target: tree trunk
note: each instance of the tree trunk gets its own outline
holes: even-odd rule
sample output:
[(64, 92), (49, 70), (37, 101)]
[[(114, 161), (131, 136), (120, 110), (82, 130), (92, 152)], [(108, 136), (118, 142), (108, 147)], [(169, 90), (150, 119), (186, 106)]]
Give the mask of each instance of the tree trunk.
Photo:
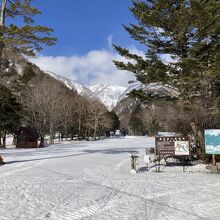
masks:
[(71, 134), (71, 140), (75, 139), (74, 138), (73, 131)]
[(88, 128), (86, 128), (85, 133), (85, 139), (88, 140), (89, 140), (90, 130), (89, 132)]
[(13, 140), (12, 144), (15, 145), (17, 144), (17, 135), (14, 134), (13, 136)]
[(3, 50), (4, 46), (3, 38), (4, 34), (4, 30), (3, 28), (5, 24), (5, 16), (6, 10), (7, 0), (2, 0), (1, 10), (0, 13), (1, 13), (0, 16), (0, 39), (1, 37), (0, 44), (0, 73), (1, 75), (3, 71), (1, 70), (3, 70), (2, 55)]
[(64, 126), (65, 138), (66, 141), (68, 138), (67, 130), (67, 126)]
[(40, 138), (40, 142), (39, 147), (44, 147), (44, 138), (41, 134)]
[(6, 133), (4, 133), (3, 136), (3, 147), (6, 148)]
[(78, 141), (80, 139), (81, 131), (81, 115), (79, 118), (78, 131)]
[(0, 19), (0, 28), (2, 28), (4, 26), (5, 22), (5, 18), (6, 8), (7, 0), (2, 0), (1, 12)]
[(199, 146), (200, 152), (199, 152), (201, 159), (204, 159), (205, 155), (205, 146), (204, 135), (202, 131), (200, 130), (199, 129), (195, 122), (191, 122), (191, 126), (194, 136), (198, 139), (199, 143)]
[(52, 144), (54, 143), (54, 136), (53, 125), (50, 125), (50, 142), (49, 140), (50, 144)]
[(96, 123), (94, 127), (93, 137), (96, 142), (97, 131), (97, 128)]
[(2, 140), (2, 135), (0, 131), (0, 147), (2, 147), (2, 141), (1, 138)]

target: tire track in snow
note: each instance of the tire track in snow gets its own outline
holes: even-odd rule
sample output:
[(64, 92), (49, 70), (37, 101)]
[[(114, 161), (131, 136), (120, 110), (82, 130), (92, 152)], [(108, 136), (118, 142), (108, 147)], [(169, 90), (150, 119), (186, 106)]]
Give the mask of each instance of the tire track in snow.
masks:
[[(59, 214), (54, 213), (54, 210), (59, 206), (63, 204), (68, 200), (75, 195), (75, 191), (67, 197), (61, 200), (57, 203), (52, 205), (36, 215), (33, 217), (36, 218), (42, 216), (47, 217), (48, 215), (48, 219), (52, 214), (54, 220), (55, 219), (80, 219), (94, 215), (101, 211), (108, 203), (109, 201), (117, 195), (118, 191), (111, 187), (108, 187), (108, 191), (110, 188), (110, 192), (101, 197), (97, 200), (95, 202), (91, 202), (85, 206), (79, 209), (72, 212), (72, 213), (67, 211), (63, 212), (59, 210)], [(76, 179), (76, 177), (56, 171), (44, 168), (38, 167), (36, 168), (41, 169), (64, 177), (68, 177), (69, 181), (72, 177), (72, 180)], [(88, 183), (97, 186), (102, 187), (104, 186), (93, 182), (89, 180), (81, 179), (82, 182)]]
[[(103, 203), (99, 203), (88, 206), (85, 206), (77, 210), (70, 213), (71, 212), (60, 213), (59, 211), (59, 213), (55, 219), (63, 219), (61, 220), (70, 219), (83, 219), (87, 217), (92, 217), (90, 216), (96, 215), (102, 211), (103, 211), (103, 208), (106, 211), (111, 208), (109, 204), (107, 207), (106, 201), (104, 201), (100, 199)], [(114, 207), (113, 205), (112, 207)], [(107, 202), (108, 204), (108, 201)]]
[[(186, 210), (184, 210), (180, 208), (171, 206), (167, 202), (163, 202), (159, 199), (165, 196), (169, 196), (169, 194), (165, 193), (160, 193), (156, 192), (154, 185), (157, 182), (155, 178), (151, 179), (153, 175), (149, 175), (150, 179), (149, 181), (151, 185), (151, 189), (152, 189), (151, 195), (146, 197), (124, 191), (120, 189), (114, 189), (118, 191), (117, 197), (119, 194), (124, 196), (123, 200), (121, 202), (116, 200), (117, 201), (110, 201), (111, 205), (111, 207), (115, 207), (120, 205), (121, 204), (123, 205), (122, 209), (127, 205), (125, 204), (138, 203), (136, 202), (141, 201), (148, 205), (150, 204), (149, 212), (145, 217), (144, 219), (148, 219), (151, 220), (153, 214), (158, 214), (158, 210), (164, 210), (177, 211), (181, 217), (184, 215), (191, 216), (191, 219), (202, 219), (207, 220), (207, 219), (201, 216)], [(114, 219), (119, 214), (120, 218), (120, 210), (115, 210), (114, 213)], [(114, 177), (103, 175), (106, 178), (115, 179), (115, 175)], [(127, 217), (128, 218), (132, 215), (131, 211)], [(111, 186), (109, 186), (102, 186), (107, 188)], [(122, 212), (124, 217), (124, 214), (127, 212)], [(124, 177), (120, 176), (121, 180), (122, 179)], [(102, 173), (100, 169), (99, 168), (100, 173), (104, 174)], [(135, 212), (137, 211), (136, 209)]]
[[(114, 170), (113, 168), (109, 168), (102, 166), (104, 167), (99, 167), (96, 172), (93, 176), (98, 176), (104, 179), (108, 180), (109, 185), (118, 191), (117, 195), (108, 202), (105, 207), (101, 210), (101, 214), (103, 214), (105, 220), (106, 219), (128, 219), (134, 214), (138, 212), (139, 214), (139, 210), (135, 210), (134, 208), (138, 201), (141, 205), (142, 211), (141, 210), (142, 213), (146, 211), (145, 206), (146, 202), (141, 200), (138, 198), (132, 197), (129, 195), (127, 195), (126, 188), (128, 188), (128, 182), (130, 186), (131, 181), (131, 179), (133, 184), (138, 184), (140, 180), (133, 180), (130, 178), (126, 177), (120, 173), (118, 175), (118, 173), (114, 171), (113, 173), (110, 171)], [(98, 219), (102, 219), (104, 218), (98, 215)], [(123, 165), (125, 164), (123, 160)], [(113, 174), (115, 175), (113, 177), (112, 174)], [(126, 163), (128, 162), (126, 159)], [(96, 219), (95, 216), (94, 219)], [(144, 205), (144, 210), (143, 208)], [(127, 216), (126, 218), (124, 217)]]
[[(0, 177), (2, 180), (4, 176), (5, 177), (12, 175), (16, 173), (17, 175), (17, 172), (25, 171), (38, 166), (44, 163), (44, 161), (37, 161), (39, 162), (31, 163), (30, 162), (29, 166), (25, 166), (26, 162), (22, 162), (18, 165), (12, 167), (19, 167), (24, 166), (26, 167), (16, 169), (11, 171), (7, 171), (1, 174), (0, 173)], [(4, 166), (7, 168), (7, 162)]]
[[(153, 198), (150, 203), (150, 207), (147, 206), (146, 213), (146, 220), (150, 219), (148, 220), (150, 220), (153, 213), (155, 209), (155, 203), (156, 199), (155, 201), (156, 197), (155, 196), (153, 196)], [(154, 185), (155, 181), (153, 183), (152, 178), (152, 176), (148, 175), (147, 174), (148, 180), (148, 184), (150, 184), (150, 188), (152, 191), (153, 195), (154, 195), (155, 195), (156, 191), (155, 193), (155, 189)], [(146, 188), (144, 188), (146, 193), (149, 193), (147, 192), (146, 192)], [(147, 204), (146, 202), (145, 204)]]
[[(97, 202), (89, 203), (88, 206), (89, 208), (82, 207), (84, 208), (83, 210), (79, 209), (78, 211), (74, 209), (73, 213), (80, 219), (82, 215), (82, 211), (87, 212), (86, 216), (91, 217), (89, 216), (94, 216), (103, 210), (104, 213), (106, 210), (110, 210), (117, 206), (122, 204), (119, 209), (115, 210), (114, 209), (112, 215), (116, 216), (120, 216), (120, 209), (126, 208), (127, 201), (128, 202), (134, 202), (139, 200), (143, 202), (149, 203), (149, 202), (155, 205), (159, 208), (164, 208), (179, 212), (181, 217), (181, 213), (187, 215), (194, 217), (191, 219), (206, 219), (202, 217), (188, 211), (183, 210), (179, 208), (173, 207), (171, 205), (158, 201), (154, 199), (160, 197), (160, 194), (157, 194), (157, 196), (154, 196), (154, 192), (152, 197), (145, 197), (127, 192), (122, 189), (118, 189), (114, 188), (116, 186), (111, 184), (109, 185), (103, 185), (96, 182), (94, 182), (94, 178), (82, 179), (82, 182), (90, 183), (92, 185), (98, 186), (104, 189), (106, 189), (110, 190), (109, 196), (112, 193), (114, 193), (114, 195), (110, 196), (104, 204), (104, 207), (103, 204), (103, 198), (101, 198), (98, 201), (99, 206), (97, 206)], [(37, 215), (35, 215), (33, 219), (40, 219), (37, 217), (43, 217), (42, 214), (46, 214), (44, 216), (44, 220), (50, 210), (55, 210), (56, 208), (67, 200), (75, 195), (75, 191), (72, 195), (70, 195), (62, 200), (55, 204), (52, 204), (51, 207), (47, 207), (47, 208)], [(36, 168), (39, 169), (45, 170), (49, 172), (57, 174), (69, 179), (69, 180), (73, 179), (72, 180), (76, 179), (76, 177), (71, 175), (61, 173), (61, 172), (51, 170), (39, 167)], [(117, 196), (123, 196), (123, 198), (120, 202)], [(152, 210), (149, 215), (147, 216), (149, 220), (153, 213), (152, 214)], [(70, 212), (66, 212), (66, 216), (70, 216)], [(114, 182), (114, 177), (109, 176), (108, 178), (112, 179)], [(151, 179), (150, 182), (154, 182)], [(105, 175), (103, 177), (107, 178), (105, 176)], [(92, 179), (93, 181), (89, 180)], [(65, 215), (65, 213), (62, 214)], [(121, 177), (123, 176), (118, 176)], [(153, 203), (152, 201), (153, 198)], [(67, 219), (70, 217), (66, 218)]]

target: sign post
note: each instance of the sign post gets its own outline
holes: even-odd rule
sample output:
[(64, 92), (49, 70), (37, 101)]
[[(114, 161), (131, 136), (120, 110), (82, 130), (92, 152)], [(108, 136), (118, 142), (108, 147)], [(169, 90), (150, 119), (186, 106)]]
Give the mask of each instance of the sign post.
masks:
[(145, 154), (144, 156), (144, 160), (146, 165), (147, 171), (149, 170), (150, 156), (149, 154)]
[(138, 153), (130, 153), (131, 163), (131, 172), (133, 173), (137, 173), (139, 162), (139, 157)]
[(212, 154), (213, 165), (215, 166), (216, 165), (215, 154)]

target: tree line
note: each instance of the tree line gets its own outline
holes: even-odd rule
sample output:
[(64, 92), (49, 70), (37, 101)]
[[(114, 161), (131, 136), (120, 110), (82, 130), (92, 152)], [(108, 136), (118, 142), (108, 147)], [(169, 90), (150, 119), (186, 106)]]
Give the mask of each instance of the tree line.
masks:
[(21, 99), (22, 99), (24, 115), (23, 118), (25, 124), (37, 128), (39, 134), (41, 138), (41, 143), (43, 143), (44, 136), (49, 134), (50, 138), (50, 143), (53, 143), (56, 133), (59, 133), (61, 139), (65, 138), (65, 139), (69, 138), (73, 139), (77, 137), (79, 139), (88, 139), (91, 137), (95, 140), (101, 136), (104, 136), (106, 131), (111, 130), (115, 130), (114, 123), (118, 118), (114, 119), (115, 112), (109, 112), (103, 104), (101, 104), (99, 100), (92, 100), (89, 98), (78, 95), (75, 90), (70, 90), (61, 83), (48, 77), (42, 79), (36, 78), (35, 80), (34, 87), (26, 89), (22, 92)]
[[(113, 111), (109, 112), (105, 106), (99, 101), (78, 95), (76, 91), (68, 88), (61, 82), (54, 79), (44, 73), (42, 73), (34, 76), (33, 75), (29, 81), (18, 84), (18, 79), (12, 89), (9, 89), (3, 85), (0, 85), (0, 100), (1, 104), (0, 113), (0, 145), (5, 146), (6, 134), (15, 134), (16, 138), (16, 133), (20, 127), (31, 127), (37, 129), (40, 139), (40, 146), (44, 146), (44, 140), (46, 136), (49, 136), (49, 142), (52, 143), (57, 136), (61, 139), (91, 139), (96, 140), (105, 135), (106, 131), (115, 131), (120, 125), (119, 119)], [(26, 69), (21, 76), (24, 78)], [(28, 73), (30, 73), (30, 65), (28, 68)], [(13, 92), (16, 87), (16, 93)]]

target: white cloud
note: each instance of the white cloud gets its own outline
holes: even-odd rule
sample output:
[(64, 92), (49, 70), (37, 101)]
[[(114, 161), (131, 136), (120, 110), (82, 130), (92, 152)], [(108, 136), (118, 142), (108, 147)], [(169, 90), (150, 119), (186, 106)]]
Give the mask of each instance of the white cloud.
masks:
[(107, 39), (108, 47), (110, 50), (112, 49), (113, 37), (112, 35), (109, 35)]
[[(67, 78), (70, 79), (79, 81), (87, 85), (93, 85), (101, 83), (109, 83), (116, 84), (122, 86), (128, 86), (128, 81), (135, 79), (133, 74), (126, 71), (121, 71), (117, 70), (112, 61), (113, 60), (124, 60), (123, 58), (119, 57), (119, 55), (111, 51), (107, 50), (95, 50), (90, 52), (83, 56), (79, 56), (75, 55), (69, 57), (61, 56), (54, 57), (52, 56), (38, 56), (29, 60), (34, 63), (38, 66), (45, 71), (50, 71)], [(143, 53), (134, 48), (132, 48), (131, 52), (135, 51), (137, 53), (141, 54)], [(110, 36), (108, 40), (111, 42), (112, 37)]]
[[(121, 86), (129, 86), (128, 82), (135, 80), (134, 74), (130, 73), (126, 71), (118, 71), (112, 61), (115, 60), (127, 62), (125, 58), (118, 55), (112, 48), (112, 35), (109, 35), (107, 39), (108, 45), (108, 49), (100, 50), (94, 50), (89, 52), (85, 55), (75, 55), (67, 57), (68, 56), (44, 56), (40, 55), (34, 58), (30, 58), (30, 61), (34, 63), (38, 66), (45, 71), (50, 71), (54, 73), (62, 76), (72, 80), (76, 80), (84, 84), (89, 86), (98, 84), (103, 83), (110, 83)], [(144, 52), (139, 50), (134, 46), (130, 44), (129, 49), (131, 53), (136, 54), (140, 56), (145, 57)], [(171, 62), (175, 62), (169, 54), (160, 55), (161, 60), (165, 63)], [(132, 62), (132, 60), (129, 61)]]

